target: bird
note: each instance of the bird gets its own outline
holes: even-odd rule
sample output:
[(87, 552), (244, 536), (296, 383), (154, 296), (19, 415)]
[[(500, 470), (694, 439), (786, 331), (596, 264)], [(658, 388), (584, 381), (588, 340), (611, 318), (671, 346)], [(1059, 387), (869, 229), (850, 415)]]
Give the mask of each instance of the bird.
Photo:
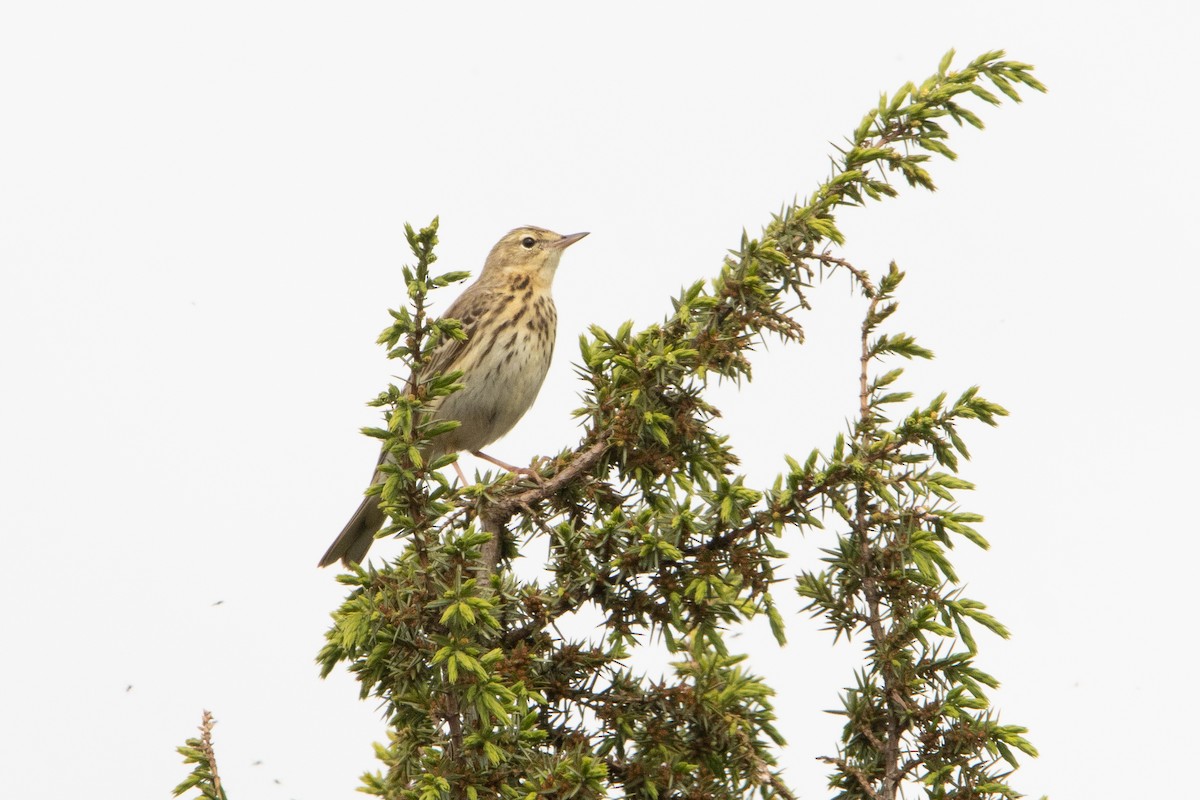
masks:
[[(466, 340), (445, 337), (432, 353), (428, 362), (409, 378), (409, 390), (436, 375), (462, 370), (462, 389), (431, 402), (431, 421), (455, 420), (460, 426), (435, 437), (421, 454), (427, 461), (464, 450), (511, 472), (532, 473), (530, 469), (515, 467), (480, 451), (510, 431), (533, 404), (548, 371), (554, 349), (557, 315), (550, 289), (564, 250), (588, 235), (588, 231), (565, 235), (535, 226), (523, 226), (506, 233), (492, 248), (478, 278), (449, 306), (443, 317), (460, 321)], [(346, 566), (362, 562), (386, 518), (377, 495), (367, 495), (318, 564), (322, 568), (340, 560)], [(387, 457), (386, 448), (377, 463), (371, 484), (383, 480), (379, 468)], [(454, 463), (461, 480), (467, 482), (459, 465)]]

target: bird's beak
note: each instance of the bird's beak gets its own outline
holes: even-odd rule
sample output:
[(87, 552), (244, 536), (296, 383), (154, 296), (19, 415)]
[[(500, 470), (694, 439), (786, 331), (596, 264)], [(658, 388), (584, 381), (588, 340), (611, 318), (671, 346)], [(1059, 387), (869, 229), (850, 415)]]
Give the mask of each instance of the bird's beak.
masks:
[(590, 234), (587, 232), (580, 232), (564, 236), (556, 242), (551, 243), (550, 247), (557, 249), (564, 249)]

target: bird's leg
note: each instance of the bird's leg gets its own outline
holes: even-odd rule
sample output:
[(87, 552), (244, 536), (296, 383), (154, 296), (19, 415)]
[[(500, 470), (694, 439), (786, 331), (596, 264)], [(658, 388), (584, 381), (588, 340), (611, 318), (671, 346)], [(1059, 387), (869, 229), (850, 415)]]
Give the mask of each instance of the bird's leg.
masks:
[(457, 460), (453, 464), (453, 465), (464, 487), (470, 485), (470, 484)]
[(475, 456), (491, 463), (509, 472), (523, 475), (531, 479), (540, 485), (544, 483), (542, 476), (536, 471), (530, 468), (512, 465), (490, 456), (480, 451), (470, 451)]

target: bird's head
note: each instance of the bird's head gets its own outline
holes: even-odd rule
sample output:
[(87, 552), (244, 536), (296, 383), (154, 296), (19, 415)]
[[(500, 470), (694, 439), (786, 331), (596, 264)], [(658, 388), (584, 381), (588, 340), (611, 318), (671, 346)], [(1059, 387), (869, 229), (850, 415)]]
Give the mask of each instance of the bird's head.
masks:
[(553, 278), (563, 251), (572, 244), (587, 236), (587, 232), (576, 233), (565, 236), (539, 227), (525, 226), (510, 231), (493, 247), (485, 263), (481, 277), (488, 275), (498, 276), (504, 273), (528, 274), (537, 282), (549, 285)]

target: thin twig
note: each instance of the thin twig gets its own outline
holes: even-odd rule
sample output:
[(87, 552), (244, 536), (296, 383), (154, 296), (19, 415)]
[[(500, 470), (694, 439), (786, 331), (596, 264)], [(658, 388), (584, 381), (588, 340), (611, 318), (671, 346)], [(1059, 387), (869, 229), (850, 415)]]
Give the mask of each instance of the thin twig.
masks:
[[(867, 487), (860, 481), (856, 486), (855, 525), (863, 571), (862, 587), (868, 610), (868, 622), (881, 670), (887, 702), (885, 713), (886, 739), (883, 755), (885, 773), (880, 800), (894, 800), (901, 778), (899, 770), (900, 748), (900, 725), (896, 708), (892, 700), (895, 693), (894, 676), (886, 655), (879, 652), (887, 637), (883, 622), (882, 595), (874, 570), (871, 546)], [(861, 328), (861, 343), (859, 387), (860, 413), (860, 434), (865, 445), (871, 417), (870, 405), (869, 368), (872, 357), (869, 340), (876, 314), (876, 310), (881, 298), (877, 295), (872, 298)]]
[(828, 250), (816, 252), (810, 243), (806, 249), (797, 254), (797, 258), (810, 258), (815, 259), (828, 266), (844, 268), (852, 274), (862, 287), (865, 295), (873, 299), (877, 296), (877, 290), (869, 275), (866, 271), (856, 267), (845, 259), (831, 255)]
[(489, 505), (484, 514), (507, 519), (518, 510), (546, 499), (556, 494), (569, 483), (596, 464), (609, 447), (609, 436), (603, 435), (587, 448), (578, 452), (575, 459), (541, 485), (518, 494), (508, 495)]
[(753, 746), (748, 737), (743, 733), (741, 737), (750, 751), (750, 755), (753, 760), (757, 774), (756, 778), (760, 784), (767, 784), (774, 790), (776, 794), (786, 800), (796, 800), (795, 796), (779, 775), (771, 771), (769, 764), (755, 752)]
[(869, 779), (862, 770), (850, 764), (844, 759), (837, 759), (829, 757), (822, 757), (820, 760), (835, 766), (844, 773), (855, 779), (858, 784), (869, 797), (878, 800), (882, 797), (876, 790)]
[(490, 534), (490, 539), (482, 546), (480, 559), (475, 571), (477, 580), (481, 586), (487, 585), (499, 562), (501, 540), (506, 531), (507, 521), (519, 510), (529, 510), (531, 505), (551, 497), (594, 465), (609, 448), (609, 436), (602, 436), (586, 449), (579, 452), (573, 461), (539, 486), (516, 494), (509, 494), (489, 504), (481, 510), (479, 515), (482, 529)]
[(769, 777), (769, 783), (778, 795), (784, 798), (784, 800), (796, 800), (796, 797), (778, 775), (771, 773)]
[(210, 711), (204, 710), (202, 716), (200, 748), (208, 762), (215, 795), (219, 798), (224, 796), (221, 787), (221, 780), (218, 773), (216, 757), (212, 744), (212, 732), (215, 721)]

